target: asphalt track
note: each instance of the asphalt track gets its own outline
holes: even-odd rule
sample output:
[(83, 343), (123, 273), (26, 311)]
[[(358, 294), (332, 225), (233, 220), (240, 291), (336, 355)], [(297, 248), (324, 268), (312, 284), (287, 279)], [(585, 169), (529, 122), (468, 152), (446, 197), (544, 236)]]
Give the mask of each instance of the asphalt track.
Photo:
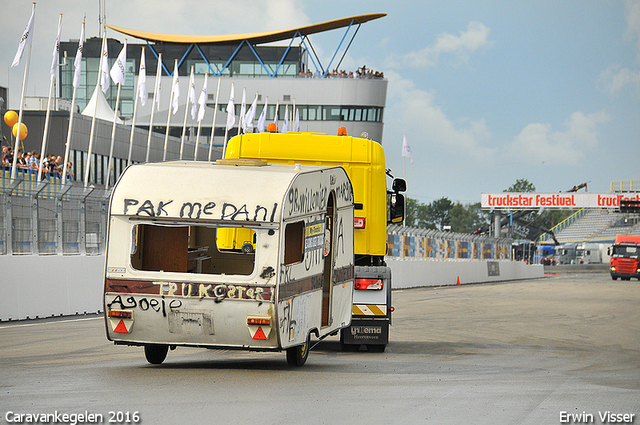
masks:
[[(385, 353), (342, 352), (336, 338), (321, 342), (311, 353), (306, 365), (298, 369), (287, 366), (284, 353), (263, 353), (177, 348), (160, 367), (146, 364), (141, 349), (111, 345), (105, 338), (103, 320), (95, 316), (0, 323), (0, 413), (5, 423), (26, 423), (26, 414), (89, 414), (97, 417), (77, 423), (296, 424), (493, 424), (640, 423), (640, 282), (612, 281), (606, 272), (548, 276), (542, 279), (491, 284), (399, 290), (393, 292), (395, 310), (390, 343)], [(609, 411), (608, 421), (600, 420)]]

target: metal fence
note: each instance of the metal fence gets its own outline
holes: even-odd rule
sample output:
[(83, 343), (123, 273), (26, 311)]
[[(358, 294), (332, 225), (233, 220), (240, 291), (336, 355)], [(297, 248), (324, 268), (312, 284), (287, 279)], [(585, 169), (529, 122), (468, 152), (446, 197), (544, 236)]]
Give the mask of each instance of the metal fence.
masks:
[[(3, 171), (0, 198), (0, 255), (30, 254), (35, 255), (99, 255), (104, 253), (105, 245), (108, 205), (110, 192), (92, 187), (85, 188), (80, 182), (63, 184), (56, 180), (37, 182), (35, 173), (22, 173), (12, 182), (8, 171)], [(512, 259), (512, 240), (391, 225), (388, 229), (388, 255), (394, 257), (444, 259)]]
[(400, 226), (396, 225), (390, 225), (387, 230), (388, 236), (387, 242), (388, 250), (388, 255), (394, 257), (408, 258), (453, 259), (475, 259), (512, 260), (512, 239), (500, 238), (493, 238), (482, 236)]
[(9, 171), (4, 170), (2, 174), (2, 186), (0, 196), (0, 229), (2, 233), (0, 239), (0, 254), (5, 255), (35, 254), (40, 255), (56, 254), (73, 255), (98, 255), (104, 253), (109, 192), (91, 186), (86, 188), (80, 183), (61, 184), (58, 180), (44, 180), (38, 183), (35, 173), (20, 173), (14, 181), (10, 179)]

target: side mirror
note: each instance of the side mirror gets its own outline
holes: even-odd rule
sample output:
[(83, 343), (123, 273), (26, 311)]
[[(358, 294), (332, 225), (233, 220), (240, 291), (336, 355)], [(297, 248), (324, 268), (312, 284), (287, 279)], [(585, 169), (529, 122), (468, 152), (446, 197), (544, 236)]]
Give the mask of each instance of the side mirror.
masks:
[(403, 195), (398, 193), (392, 193), (389, 197), (389, 204), (388, 208), (389, 212), (389, 223), (400, 223), (404, 220), (405, 208), (405, 200)]
[(397, 178), (393, 180), (392, 186), (392, 190), (395, 192), (405, 192), (406, 190), (406, 181), (403, 179)]

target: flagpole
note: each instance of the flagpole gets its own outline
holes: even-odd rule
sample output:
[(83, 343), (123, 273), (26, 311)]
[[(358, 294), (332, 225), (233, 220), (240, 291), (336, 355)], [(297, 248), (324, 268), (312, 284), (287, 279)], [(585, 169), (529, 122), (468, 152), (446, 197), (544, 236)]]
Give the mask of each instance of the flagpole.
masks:
[(218, 98), (220, 89), (221, 77), (219, 75), (215, 99), (213, 118), (210, 141), (209, 152), (209, 154), (208, 159), (210, 163), (212, 160), (211, 155), (212, 157), (212, 148), (214, 139), (216, 118), (218, 106)]
[[(60, 14), (56, 43), (54, 47), (54, 58), (52, 65), (52, 70), (51, 74), (49, 92), (46, 115), (43, 136), (41, 151), (41, 155), (38, 168), (37, 182), (41, 182), (43, 167), (43, 156), (45, 154), (48, 138), (51, 107), (51, 101), (53, 94), (53, 87), (54, 87), (57, 70), (59, 45), (62, 21), (62, 14)], [(55, 67), (55, 73), (54, 70), (54, 65)]]
[[(27, 58), (25, 64), (25, 68), (23, 78), (23, 84), (21, 92), (21, 98), (19, 112), (18, 124), (16, 135), (16, 139), (14, 148), (14, 152), (11, 175), (11, 179), (12, 183), (16, 178), (17, 164), (18, 152), (20, 141), (20, 136), (22, 124), (24, 104), (24, 99), (28, 78), (29, 64), (30, 66), (31, 47), (32, 43), (28, 42), (28, 46)], [(35, 19), (35, 9), (37, 3), (33, 2), (32, 14)], [(33, 35), (29, 34), (26, 36), (30, 37)]]
[(158, 93), (158, 79), (162, 77), (162, 53), (160, 53), (158, 59), (157, 69), (156, 74), (156, 81), (154, 89), (154, 94), (151, 114), (149, 127), (147, 144), (146, 157), (145, 162), (149, 162), (150, 148), (153, 126), (154, 113), (155, 113), (157, 97)]
[(74, 64), (78, 69), (74, 69), (73, 91), (72, 100), (67, 138), (66, 142), (65, 153), (61, 183), (66, 185), (66, 178), (68, 171), (68, 165), (71, 143), (71, 139), (74, 116), (75, 115), (77, 88), (79, 84), (76, 80), (76, 76), (81, 71), (82, 55), (84, 47), (85, 27), (85, 21), (83, 20), (80, 40), (78, 50)]
[[(124, 83), (124, 80), (120, 79), (116, 81), (118, 86), (117, 91), (116, 102), (114, 110), (114, 117), (113, 121), (110, 148), (109, 158), (107, 168), (107, 177), (105, 186), (105, 190), (109, 188), (112, 164), (114, 146), (115, 140), (116, 126), (118, 118), (118, 113), (121, 91), (122, 84)], [(114, 68), (117, 69), (120, 62), (122, 58), (122, 50), (114, 64)], [(125, 63), (121, 64), (123, 66), (121, 74), (126, 79), (126, 60), (125, 58)], [(126, 37), (123, 48), (126, 57), (127, 42)], [(112, 74), (111, 77), (115, 80)], [(113, 72), (113, 68), (110, 73)]]
[[(189, 103), (190, 98), (192, 95), (192, 89), (191, 85), (194, 80), (194, 66), (192, 65), (191, 67), (189, 84), (189, 88), (187, 94), (187, 101), (185, 105), (185, 111), (183, 125), (181, 140), (179, 158), (181, 160), (183, 160), (183, 155), (184, 143), (186, 131), (187, 117), (188, 119)], [(191, 99), (192, 102), (195, 103), (195, 99)]]
[(121, 83), (118, 82), (117, 95), (116, 100), (116, 104), (114, 112), (114, 119), (112, 129), (110, 148), (109, 158), (107, 168), (107, 177), (105, 186), (105, 190), (109, 188), (111, 172), (111, 165), (113, 157), (114, 144), (115, 140), (116, 127), (118, 116), (118, 108), (120, 100), (121, 90)]
[(87, 163), (85, 167), (85, 172), (84, 185), (85, 189), (88, 185), (90, 171), (91, 165), (91, 160), (92, 150), (95, 132), (95, 124), (97, 111), (98, 101), (98, 95), (96, 91), (100, 89), (100, 85), (102, 78), (102, 74), (103, 62), (105, 59), (105, 52), (107, 48), (106, 39), (106, 31), (104, 31), (103, 36), (101, 56), (99, 64), (99, 78), (97, 79), (95, 91), (94, 92), (95, 100), (91, 126), (89, 140), (89, 144), (87, 152)]
[(172, 81), (172, 88), (171, 92), (168, 113), (167, 122), (165, 135), (164, 146), (163, 161), (166, 161), (167, 148), (168, 144), (168, 140), (170, 128), (170, 120), (172, 113), (173, 106), (175, 95), (175, 84), (177, 83), (176, 79), (178, 78), (178, 59), (175, 59), (174, 70), (174, 75)]
[[(225, 125), (225, 133), (223, 147), (222, 158), (224, 158), (226, 153), (226, 149), (227, 141), (229, 126), (229, 108), (230, 106), (234, 107), (233, 101), (234, 93), (234, 83), (232, 82), (231, 94), (228, 106), (227, 107), (227, 119)], [(231, 113), (235, 114), (235, 111), (231, 111)], [(234, 119), (235, 121), (235, 116)]]
[[(138, 83), (136, 89), (136, 96), (134, 100), (134, 110), (133, 114), (130, 134), (129, 149), (127, 162), (127, 166), (131, 165), (132, 159), (132, 154), (133, 142), (135, 130), (135, 125), (137, 113), (137, 108), (138, 102), (140, 95), (140, 89), (141, 89), (139, 81), (141, 77), (139, 71), (138, 78)], [(144, 51), (145, 47), (143, 45), (141, 56), (140, 66), (142, 69), (143, 62), (142, 62), (145, 55)], [(146, 80), (146, 68), (144, 68), (145, 76)], [(145, 83), (145, 90), (146, 92), (146, 81)], [(148, 95), (145, 92), (144, 95), (144, 96)]]
[(42, 178), (43, 164), (42, 156), (46, 154), (45, 153), (47, 145), (50, 119), (51, 106), (51, 102), (53, 93), (53, 89), (55, 81), (55, 77), (52, 75), (50, 78), (50, 83), (46, 114), (43, 135), (42, 143), (40, 153), (41, 151), (41, 157), (39, 163), (38, 169), (37, 182), (41, 182)]
[[(196, 139), (194, 149), (194, 161), (197, 161), (198, 148), (199, 144), (199, 140), (201, 132), (201, 124), (206, 112), (207, 91), (208, 79), (208, 72), (205, 72), (205, 76), (202, 91), (201, 89), (200, 97), (198, 100), (199, 107), (198, 114), (198, 122)], [(202, 99), (202, 102), (199, 101)]]
[(245, 114), (246, 98), (246, 87), (243, 87), (243, 93), (241, 103), (241, 107), (240, 114), (238, 122), (238, 135), (240, 135), (242, 130), (242, 133), (244, 133), (244, 118)]
[(131, 164), (132, 158), (132, 153), (134, 134), (136, 117), (137, 115), (137, 108), (139, 92), (140, 91), (139, 86), (136, 90), (136, 97), (134, 100), (134, 109), (131, 126), (129, 146), (129, 149), (127, 161), (127, 166)]

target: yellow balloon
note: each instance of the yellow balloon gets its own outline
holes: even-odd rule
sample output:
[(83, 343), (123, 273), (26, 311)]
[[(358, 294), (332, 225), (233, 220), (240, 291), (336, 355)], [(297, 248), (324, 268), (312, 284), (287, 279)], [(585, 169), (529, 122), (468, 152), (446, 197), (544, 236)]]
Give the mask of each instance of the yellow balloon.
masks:
[[(20, 140), (24, 140), (27, 136), (28, 132), (27, 127), (24, 123), (20, 123)], [(17, 137), (18, 127), (18, 123), (17, 123), (13, 125), (13, 133), (14, 137)]]
[(4, 116), (4, 120), (7, 125), (12, 128), (18, 121), (19, 118), (17, 113), (14, 111), (10, 110), (6, 112)]

